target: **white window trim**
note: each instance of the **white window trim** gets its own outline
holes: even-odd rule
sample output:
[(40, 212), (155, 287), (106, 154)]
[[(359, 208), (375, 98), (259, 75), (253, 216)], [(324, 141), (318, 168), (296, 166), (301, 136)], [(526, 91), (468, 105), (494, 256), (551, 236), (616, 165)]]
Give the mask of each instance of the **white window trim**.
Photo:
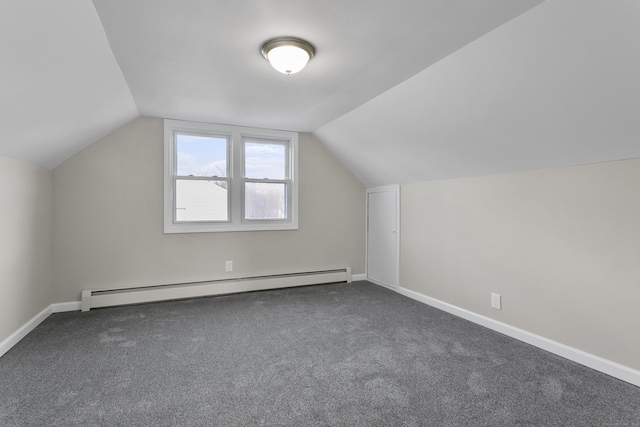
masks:
[[(282, 230), (298, 230), (298, 134), (294, 132), (253, 128), (165, 119), (164, 124), (164, 233), (183, 233)], [(209, 134), (219, 136), (228, 136), (230, 146), (228, 176), (230, 184), (230, 201), (229, 205), (230, 215), (230, 221), (220, 222), (176, 222), (174, 217), (175, 211), (175, 195), (174, 180), (176, 168), (175, 137), (176, 132)], [(287, 190), (287, 220), (243, 220), (244, 198), (243, 190), (244, 158), (244, 139), (287, 141), (289, 146), (288, 157), (288, 166), (290, 173), (290, 184)]]

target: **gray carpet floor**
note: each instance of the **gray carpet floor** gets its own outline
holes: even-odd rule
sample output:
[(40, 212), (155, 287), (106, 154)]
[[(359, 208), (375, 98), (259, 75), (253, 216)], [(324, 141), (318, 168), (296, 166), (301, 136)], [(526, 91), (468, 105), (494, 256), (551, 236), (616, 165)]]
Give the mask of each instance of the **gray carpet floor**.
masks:
[(351, 284), (332, 284), (180, 301), (54, 314), (0, 359), (0, 426), (323, 426), (327, 425), (354, 426), (640, 426), (640, 392), (639, 388), (417, 302), (365, 281)]

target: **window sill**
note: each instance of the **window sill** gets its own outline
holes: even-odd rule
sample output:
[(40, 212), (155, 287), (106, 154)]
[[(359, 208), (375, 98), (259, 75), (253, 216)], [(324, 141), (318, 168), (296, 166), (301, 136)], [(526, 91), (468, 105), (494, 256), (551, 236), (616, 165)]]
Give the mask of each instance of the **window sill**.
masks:
[(165, 224), (164, 230), (164, 234), (198, 233), (232, 232), (261, 231), (273, 231), (294, 230), (298, 230), (298, 224), (285, 223), (269, 224), (262, 223), (258, 224), (245, 224), (238, 226), (239, 225), (223, 224), (206, 224), (200, 223), (196, 224), (192, 223), (175, 223), (173, 224)]

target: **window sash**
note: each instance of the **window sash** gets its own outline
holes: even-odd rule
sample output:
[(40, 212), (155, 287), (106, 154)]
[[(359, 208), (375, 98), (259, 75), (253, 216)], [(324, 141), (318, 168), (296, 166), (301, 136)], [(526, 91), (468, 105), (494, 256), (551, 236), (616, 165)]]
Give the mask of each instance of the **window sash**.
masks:
[[(272, 222), (276, 221), (283, 222), (287, 221), (290, 217), (291, 205), (291, 180), (286, 179), (282, 180), (268, 179), (255, 179), (243, 178), (242, 183), (242, 221), (246, 223)], [(248, 214), (248, 208), (246, 205), (246, 199), (247, 195), (246, 184), (249, 183), (281, 184), (285, 186), (284, 201), (284, 218), (250, 218)]]
[[(241, 221), (244, 223), (262, 223), (285, 222), (290, 219), (292, 198), (290, 193), (291, 185), (291, 147), (289, 141), (263, 138), (248, 137), (244, 137), (242, 141), (242, 150), (241, 154), (242, 166), (242, 182), (241, 197), (242, 202), (241, 213)], [(248, 212), (249, 208), (246, 204), (247, 190), (247, 183), (264, 183), (285, 184), (284, 218), (250, 218)], [(284, 179), (256, 178), (247, 178), (246, 165), (247, 155), (246, 148), (249, 143), (284, 146)]]
[(285, 157), (284, 162), (285, 167), (284, 174), (284, 178), (280, 179), (290, 179), (291, 175), (291, 168), (290, 153), (291, 149), (289, 141), (283, 140), (274, 140), (262, 138), (250, 138), (244, 137), (242, 143), (242, 151), (241, 155), (242, 163), (242, 175), (243, 179), (270, 179), (277, 180), (278, 178), (264, 178), (247, 177), (246, 168), (246, 145), (249, 143), (253, 143), (269, 145), (277, 145), (284, 146), (284, 153)]

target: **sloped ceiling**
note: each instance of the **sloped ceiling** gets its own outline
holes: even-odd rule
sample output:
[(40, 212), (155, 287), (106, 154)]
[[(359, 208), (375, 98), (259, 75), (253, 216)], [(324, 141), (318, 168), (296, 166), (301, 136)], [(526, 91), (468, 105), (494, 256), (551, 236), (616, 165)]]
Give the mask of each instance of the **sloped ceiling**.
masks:
[[(0, 155), (40, 164), (50, 168), (139, 115), (304, 131), (313, 131), (370, 100), (538, 4), (543, 0), (322, 0), (135, 0), (67, 0), (60, 2), (45, 0), (4, 0), (0, 5), (0, 53), (2, 60), (0, 86), (0, 115), (4, 132), (0, 140)], [(260, 45), (268, 38), (291, 34), (310, 40), (317, 47), (317, 56), (302, 73), (288, 77), (273, 71), (259, 53)]]
[[(640, 2), (633, 0), (418, 0), (268, 0), (64, 0), (3, 0), (0, 4), (0, 125), (0, 154), (50, 168), (140, 115), (313, 132), (367, 187), (573, 165), (640, 157)], [(305, 70), (291, 77), (274, 72), (258, 51), (263, 41), (281, 35), (295, 35), (312, 41), (318, 54)]]
[(381, 95), (320, 128), (315, 133), (367, 187), (568, 166), (640, 157), (640, 2), (629, 0), (549, 0), (463, 48)]
[(88, 145), (138, 116), (136, 105), (111, 50), (95, 9), (90, 2), (79, 0), (52, 1), (48, 0), (1, 0), (0, 5), (0, 135), (0, 155), (51, 168)]
[[(529, 0), (403, 0), (391, 2), (386, 0), (233, 0), (93, 0), (112, 48), (142, 115), (310, 132), (367, 101), (539, 3)], [(272, 37), (292, 35), (309, 40), (317, 48), (317, 55), (304, 71), (291, 77), (273, 71), (260, 53), (261, 44)]]

